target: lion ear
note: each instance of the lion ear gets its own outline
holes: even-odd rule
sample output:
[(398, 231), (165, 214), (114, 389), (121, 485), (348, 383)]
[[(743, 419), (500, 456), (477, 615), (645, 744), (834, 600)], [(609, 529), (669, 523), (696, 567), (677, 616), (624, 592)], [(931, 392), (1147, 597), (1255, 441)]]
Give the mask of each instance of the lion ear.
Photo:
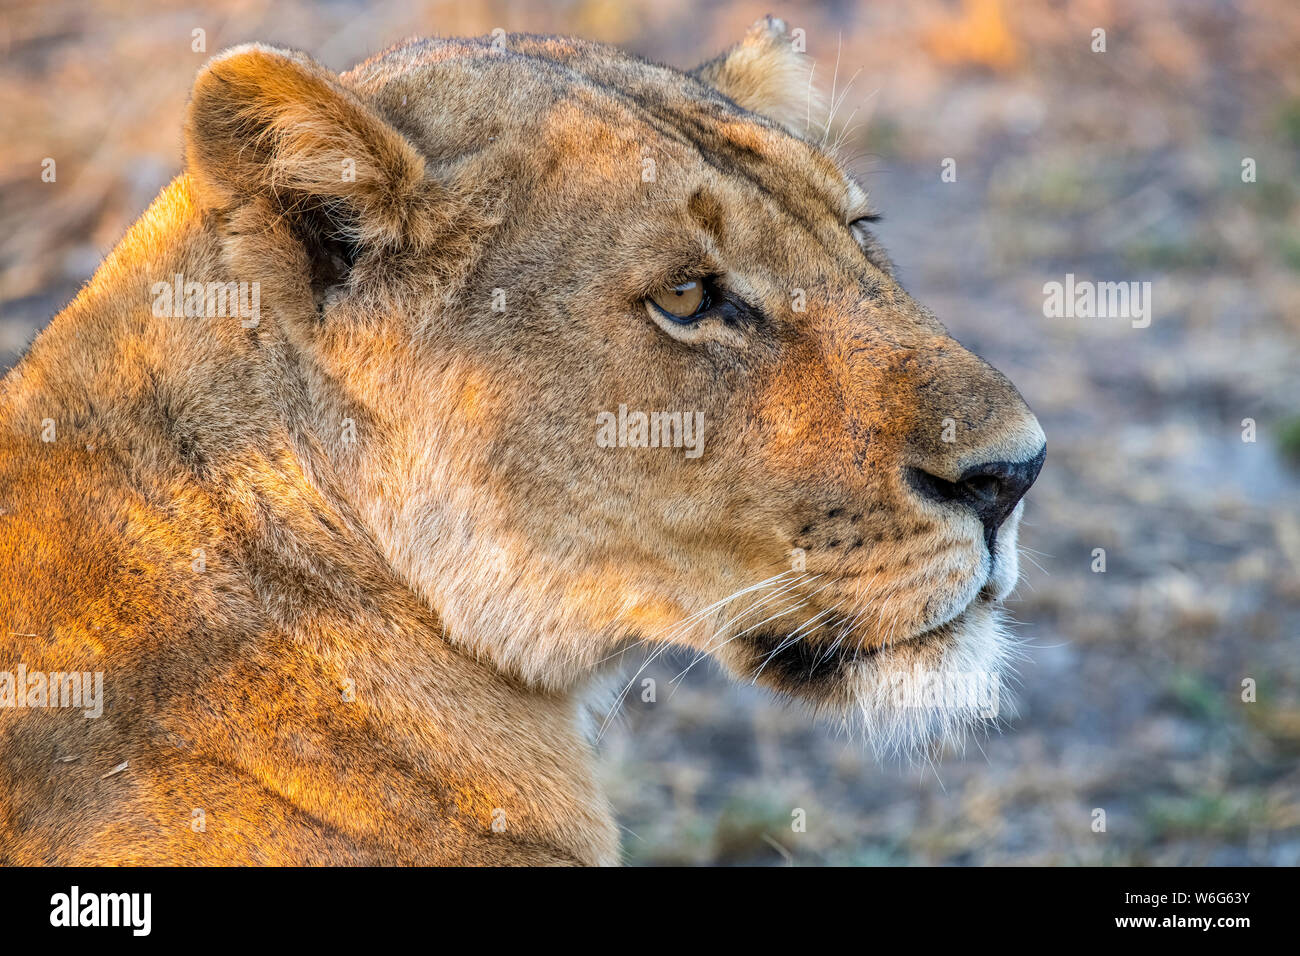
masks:
[(236, 207), (257, 198), (269, 199), (279, 211), (328, 210), (331, 232), (353, 243), (395, 244), (420, 238), (422, 214), (440, 188), (425, 178), (425, 163), (419, 152), (371, 106), (341, 84), (337, 76), (302, 53), (251, 44), (231, 49), (210, 61), (201, 71), (193, 89), (185, 125), (187, 168), (202, 204), (222, 208)]
[(739, 106), (772, 119), (799, 135), (807, 135), (809, 123), (815, 123), (823, 116), (820, 99), (812, 83), (813, 63), (802, 53), (802, 43), (791, 37), (783, 20), (768, 16), (753, 25), (739, 44), (693, 70), (692, 75), (721, 92)]

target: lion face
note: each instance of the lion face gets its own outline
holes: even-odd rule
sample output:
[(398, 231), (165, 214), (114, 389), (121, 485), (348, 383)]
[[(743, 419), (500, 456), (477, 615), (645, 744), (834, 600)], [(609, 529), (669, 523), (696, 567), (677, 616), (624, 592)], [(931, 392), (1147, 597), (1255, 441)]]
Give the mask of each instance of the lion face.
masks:
[[(336, 80), (311, 63), (256, 48), (214, 62), (196, 90), (189, 131), (195, 178), (232, 221), (259, 208), (302, 209), (277, 197), (300, 165), (353, 158), (354, 179), (330, 188), (315, 217), (292, 230), (312, 273), (313, 321), (288, 332), (321, 380), (320, 433), (350, 498), (393, 567), (441, 613), (450, 637), (519, 678), (557, 689), (576, 685), (629, 645), (683, 646), (718, 659), (735, 674), (841, 714), (859, 713), (883, 741), (943, 733), (972, 715), (967, 705), (924, 707), (898, 696), (919, 673), (998, 675), (1008, 649), (996, 608), (1017, 580), (1016, 535), (1023, 497), (1045, 458), (1044, 434), (1011, 383), (948, 336), (938, 320), (904, 293), (873, 237), (865, 192), (805, 130), (806, 77), (778, 22), (763, 22), (736, 49), (688, 76), (593, 44), (547, 38), (403, 45)], [(260, 100), (223, 128), (234, 144), (224, 152), (206, 138), (219, 105), (291, 86), (297, 125), (330, 94), (358, 113), (332, 143), (329, 131), (250, 130), (271, 108)], [(279, 175), (260, 191), (222, 165), (250, 135)], [(331, 442), (328, 421), (345, 416), (360, 424), (356, 443)]]

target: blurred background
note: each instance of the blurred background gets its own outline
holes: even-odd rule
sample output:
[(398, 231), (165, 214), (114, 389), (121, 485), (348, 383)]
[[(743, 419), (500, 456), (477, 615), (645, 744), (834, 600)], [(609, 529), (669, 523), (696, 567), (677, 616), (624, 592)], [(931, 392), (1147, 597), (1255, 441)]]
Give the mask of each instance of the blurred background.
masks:
[[(751, 22), (769, 12), (804, 30), (821, 86), (847, 92), (837, 115), (845, 156), (864, 178), (885, 218), (878, 230), (911, 293), (941, 316), (958, 339), (1009, 374), (1049, 434), (1049, 461), (1027, 502), (1024, 579), (1010, 606), (1027, 649), (1014, 721), (935, 765), (877, 764), (864, 744), (702, 664), (671, 685), (690, 658), (657, 663), (658, 702), (646, 705), (633, 693), (602, 741), (602, 771), (619, 814), (628, 862), (703, 864), (1300, 864), (1300, 5), (1291, 0), (1012, 2), (965, 0), (782, 2), (651, 0), (388, 2), (254, 0), (181, 3), (6, 1), (0, 20), (0, 371), (65, 303), (180, 164), (181, 117), (195, 70), (215, 51), (250, 39), (298, 47), (339, 71), (409, 35), (549, 32), (609, 41), (673, 66), (690, 67), (736, 41)], [(1044, 318), (1044, 282), (1081, 279), (1153, 283), (1153, 321)], [(57, 160), (57, 182), (41, 181), (44, 158)], [(806, 832), (791, 831), (795, 808), (806, 811)], [(1106, 832), (1093, 831), (1096, 808), (1106, 811)], [(1105, 52), (1093, 52), (1095, 29), (1105, 29)], [(1243, 181), (1243, 160), (1254, 160), (1255, 182)], [(1256, 684), (1255, 701), (1242, 701), (1245, 678)]]

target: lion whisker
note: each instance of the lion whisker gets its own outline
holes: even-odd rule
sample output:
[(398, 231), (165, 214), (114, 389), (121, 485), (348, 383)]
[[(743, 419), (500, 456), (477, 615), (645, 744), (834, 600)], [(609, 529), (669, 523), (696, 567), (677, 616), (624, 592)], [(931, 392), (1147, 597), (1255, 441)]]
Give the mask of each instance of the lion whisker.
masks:
[[(751, 605), (735, 617), (716, 628), (713, 633), (705, 642), (704, 648), (700, 650), (686, 670), (718, 648), (713, 647), (713, 641), (724, 633), (727, 627), (756, 610), (768, 604), (773, 600), (798, 587), (803, 582), (797, 579), (795, 582), (775, 593), (764, 597), (761, 601)], [(719, 648), (730, 642), (733, 637), (722, 643)], [(789, 612), (782, 610), (781, 614)]]
[[(787, 575), (795, 572), (786, 570), (764, 581), (741, 589), (678, 622), (637, 643), (645, 643), (651, 640), (662, 639), (662, 643), (645, 660), (618, 694), (608, 710), (595, 738), (597, 742), (601, 739), (615, 713), (622, 705), (638, 677), (660, 656), (672, 646), (671, 638), (685, 628), (697, 623), (710, 613), (717, 611), (736, 598), (766, 587), (771, 587)], [(806, 573), (799, 577), (807, 577)]]
[(807, 628), (812, 622), (825, 615), (832, 613), (845, 603), (841, 601), (809, 619), (776, 648), (768, 654), (754, 675), (753, 682), (757, 681), (763, 670), (777, 654), (801, 640)]

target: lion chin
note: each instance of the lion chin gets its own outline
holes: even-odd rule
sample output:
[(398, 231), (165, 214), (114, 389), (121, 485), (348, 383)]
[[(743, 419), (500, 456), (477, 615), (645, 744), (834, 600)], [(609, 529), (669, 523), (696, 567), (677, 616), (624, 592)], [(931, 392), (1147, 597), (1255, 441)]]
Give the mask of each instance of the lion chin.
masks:
[(880, 759), (932, 760), (945, 751), (962, 751), (972, 732), (988, 731), (1014, 714), (1006, 686), (1014, 681), (1012, 666), (1023, 656), (1018, 643), (1007, 628), (1005, 611), (996, 600), (981, 594), (950, 620), (917, 636), (871, 648), (828, 647), (798, 639), (787, 630), (755, 631), (736, 639), (744, 648), (722, 658), (736, 676), (810, 706), (816, 715), (863, 742)]
[(845, 678), (845, 720), (854, 721), (878, 758), (890, 756), (915, 760), (950, 750), (963, 750), (970, 733), (986, 730), (1011, 716), (1012, 708), (1004, 685), (1011, 680), (1011, 665), (1021, 652), (1005, 626), (1005, 614), (999, 605), (979, 598), (954, 620), (922, 638), (852, 663)]

